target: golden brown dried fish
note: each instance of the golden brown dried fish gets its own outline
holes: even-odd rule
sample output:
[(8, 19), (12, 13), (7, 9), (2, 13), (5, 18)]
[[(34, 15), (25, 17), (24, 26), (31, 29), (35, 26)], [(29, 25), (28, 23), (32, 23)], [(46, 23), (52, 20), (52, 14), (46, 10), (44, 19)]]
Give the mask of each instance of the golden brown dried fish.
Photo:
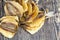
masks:
[(22, 16), (24, 11), (22, 6), (18, 3), (14, 1), (7, 1), (4, 7), (4, 9), (7, 17), (7, 15), (17, 15)]
[(32, 23), (29, 24), (24, 26), (23, 28), (27, 31), (32, 34), (36, 33), (44, 24), (45, 20), (45, 16), (43, 16), (43, 17), (35, 19)]
[(28, 10), (27, 1), (29, 0), (15, 0), (22, 5), (24, 9), (24, 12)]
[(5, 16), (1, 18), (0, 31), (1, 34), (8, 38), (12, 38), (15, 34), (18, 28), (18, 25), (19, 21), (17, 16)]
[(25, 23), (25, 25), (23, 25), (23, 28), (28, 32), (32, 34), (35, 34), (44, 24), (45, 20), (45, 16), (44, 11), (41, 11), (41, 9), (35, 19), (31, 22)]
[(32, 16), (32, 4), (29, 2), (27, 3), (28, 7), (28, 15), (27, 13), (28, 17), (27, 15), (28, 18), (31, 14)]
[[(4, 7), (4, 9), (7, 17), (4, 17), (0, 19), (0, 20), (3, 20), (1, 21), (1, 27), (3, 26), (3, 28), (7, 29), (8, 30), (7, 28), (10, 28), (9, 31), (13, 32), (13, 33), (16, 33), (14, 31), (11, 31), (11, 29), (16, 29), (14, 27), (7, 27), (7, 28), (5, 28), (7, 24), (9, 26), (13, 24), (15, 24), (15, 25), (19, 23), (17, 21), (18, 19), (15, 20), (15, 18), (12, 16), (17, 15), (19, 17), (19, 16), (22, 18), (19, 18), (20, 25), (23, 26), (24, 29), (27, 31), (32, 34), (36, 33), (43, 26), (45, 19), (44, 11), (41, 10), (39, 11), (39, 9), (38, 6), (34, 2), (30, 0), (13, 0), (13, 1), (7, 1)], [(11, 15), (12, 17), (9, 17), (7, 15)], [(5, 36), (8, 37), (8, 36), (6, 36), (6, 34), (4, 34)], [(4, 27), (3, 25), (5, 25)], [(3, 29), (1, 28), (1, 30)], [(3, 34), (3, 32), (1, 32)], [(5, 23), (8, 22), (8, 23)], [(5, 19), (7, 19), (5, 20)], [(15, 26), (13, 25), (13, 26)], [(8, 35), (10, 35), (8, 34)], [(14, 37), (12, 36), (12, 37)], [(8, 18), (8, 19), (7, 18)], [(18, 26), (18, 25), (17, 25)], [(5, 31), (5, 30), (4, 30)], [(11, 34), (12, 35), (12, 34)], [(10, 37), (10, 36), (9, 36)]]
[(35, 3), (33, 1), (32, 4), (32, 9), (33, 7), (32, 11), (32, 15), (29, 15), (31, 16), (26, 19), (28, 23), (29, 22), (32, 22), (36, 17), (38, 15), (39, 9)]

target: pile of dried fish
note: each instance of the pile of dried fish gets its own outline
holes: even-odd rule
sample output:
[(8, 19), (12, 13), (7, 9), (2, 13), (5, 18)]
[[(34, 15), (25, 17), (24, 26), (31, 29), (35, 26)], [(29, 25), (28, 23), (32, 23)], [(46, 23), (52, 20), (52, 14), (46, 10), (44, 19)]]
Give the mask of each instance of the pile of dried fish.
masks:
[[(4, 10), (5, 12), (5, 16), (0, 19), (1, 22), (0, 27), (0, 31), (4, 36), (8, 38), (12, 38), (15, 34), (19, 26), (23, 28), (28, 32), (32, 34), (36, 33), (43, 25), (45, 20), (44, 10), (42, 9), (39, 10), (39, 9), (35, 2), (30, 0), (14, 0), (10, 1), (5, 1)], [(3, 32), (2, 33), (2, 31), (3, 31)], [(8, 36), (7, 37), (7, 35), (8, 35)]]

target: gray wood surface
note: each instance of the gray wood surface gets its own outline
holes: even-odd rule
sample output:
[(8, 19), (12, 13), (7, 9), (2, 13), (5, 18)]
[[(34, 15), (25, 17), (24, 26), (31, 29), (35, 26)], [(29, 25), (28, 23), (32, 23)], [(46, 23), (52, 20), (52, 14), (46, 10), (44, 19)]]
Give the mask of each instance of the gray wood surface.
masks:
[[(56, 23), (56, 21), (55, 21), (55, 17), (53, 17), (45, 21), (45, 23), (42, 28), (36, 33), (34, 35), (32, 35), (25, 31), (23, 28), (19, 27), (19, 28), (16, 34), (13, 38), (9, 39), (3, 36), (2, 34), (0, 34), (0, 40), (60, 40), (59, 38), (60, 38), (59, 34), (60, 35), (60, 29), (59, 30), (60, 26), (59, 26), (60, 24), (58, 25), (58, 23)], [(47, 2), (43, 2), (44, 5), (41, 4), (41, 0), (39, 0), (39, 5), (41, 5), (46, 8), (46, 7), (50, 9), (50, 11), (56, 11), (56, 8), (57, 6), (55, 4), (56, 2), (55, 2), (56, 0), (49, 0), (49, 2), (47, 3)], [(0, 17), (1, 17), (1, 14), (5, 13), (3, 12), (3, 7), (2, 7), (2, 4), (3, 2), (0, 2)], [(59, 0), (56, 1), (59, 2)], [(0, 0), (1, 1), (1, 0)], [(45, 0), (46, 1), (46, 0)], [(47, 4), (46, 3), (47, 3)], [(49, 4), (48, 4), (49, 3)]]

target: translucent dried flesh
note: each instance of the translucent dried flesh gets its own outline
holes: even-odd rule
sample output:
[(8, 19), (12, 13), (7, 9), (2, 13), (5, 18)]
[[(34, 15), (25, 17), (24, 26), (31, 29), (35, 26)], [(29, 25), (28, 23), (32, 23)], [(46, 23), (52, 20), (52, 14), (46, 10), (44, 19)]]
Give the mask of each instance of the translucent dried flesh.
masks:
[[(4, 6), (5, 12), (6, 15), (5, 16), (7, 16), (7, 19), (6, 18), (4, 18), (0, 20), (4, 20), (2, 22), (9, 22), (9, 23), (11, 22), (11, 23), (13, 23), (13, 24), (20, 24), (20, 27), (22, 27), (23, 26), (24, 29), (28, 32), (32, 34), (36, 33), (43, 26), (45, 20), (44, 11), (42, 11), (41, 10), (39, 11), (39, 9), (38, 6), (33, 1), (29, 1), (27, 0), (26, 2), (25, 0), (13, 0), (13, 1), (7, 1), (5, 6)], [(10, 15), (10, 16), (18, 16), (19, 17), (19, 19), (18, 19), (20, 23), (17, 23), (15, 19), (11, 17), (10, 19), (7, 15)], [(27, 26), (23, 26), (23, 25), (27, 25)], [(12, 29), (14, 29), (13, 27)], [(40, 15), (39, 12), (40, 12)], [(11, 26), (12, 27), (13, 25)], [(6, 20), (8, 20), (6, 21)], [(21, 17), (21, 18), (20, 18)], [(8, 18), (9, 18), (9, 19)], [(13, 20), (14, 19), (14, 20)], [(5, 24), (4, 25), (5, 25)], [(8, 25), (8, 24), (7, 24)], [(22, 26), (21, 25), (22, 25)], [(8, 27), (9, 28), (9, 27)], [(6, 36), (6, 35), (5, 35)]]
[(33, 12), (32, 10), (32, 15), (30, 15), (30, 16), (27, 21), (27, 22), (31, 22), (35, 19), (38, 14), (39, 10), (37, 6), (33, 3), (32, 2), (33, 10), (32, 8)]
[[(0, 31), (0, 33), (6, 37), (11, 38), (14, 36), (18, 28), (18, 23), (19, 21), (17, 16), (5, 16), (1, 18)], [(3, 31), (3, 32), (2, 33), (2, 31)], [(7, 34), (6, 35), (6, 33), (7, 33)], [(7, 37), (7, 35), (8, 35), (8, 36)]]
[(18, 15), (22, 16), (24, 11), (22, 6), (18, 3), (13, 1), (11, 2), (12, 1), (7, 1), (5, 7), (4, 7), (6, 15), (9, 15), (7, 14), (12, 15)]

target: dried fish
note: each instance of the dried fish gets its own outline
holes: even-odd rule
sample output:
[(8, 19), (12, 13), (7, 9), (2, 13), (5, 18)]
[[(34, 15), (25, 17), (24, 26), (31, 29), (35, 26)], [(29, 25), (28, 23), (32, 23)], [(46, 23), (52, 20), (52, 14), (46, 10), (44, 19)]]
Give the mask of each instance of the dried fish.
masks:
[(4, 9), (7, 17), (7, 15), (10, 15), (12, 16), (17, 15), (22, 16), (24, 11), (22, 6), (18, 3), (13, 1), (7, 1), (4, 7)]
[(2, 18), (0, 26), (0, 33), (6, 37), (8, 38), (12, 38), (15, 34), (18, 28), (18, 23), (19, 21), (17, 16), (6, 16), (2, 17)]

